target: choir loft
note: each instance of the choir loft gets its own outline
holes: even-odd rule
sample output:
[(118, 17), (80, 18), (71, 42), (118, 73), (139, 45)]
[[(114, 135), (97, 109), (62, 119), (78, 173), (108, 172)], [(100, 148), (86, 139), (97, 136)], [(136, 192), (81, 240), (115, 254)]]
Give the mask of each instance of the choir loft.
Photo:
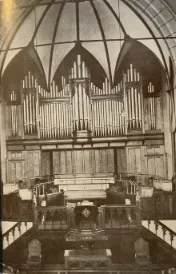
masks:
[[(176, 229), (170, 226), (169, 220), (175, 225), (176, 212), (175, 137), (175, 50), (176, 16), (172, 1), (168, 1), (96, 0), (32, 0), (28, 1), (9, 0), (1, 5), (2, 33), (0, 65), (1, 79), (1, 179), (3, 186), (3, 221), (16, 221), (13, 227), (3, 233), (4, 262), (24, 273), (97, 273), (174, 273), (176, 250)], [(11, 255), (18, 251), (18, 256)]]

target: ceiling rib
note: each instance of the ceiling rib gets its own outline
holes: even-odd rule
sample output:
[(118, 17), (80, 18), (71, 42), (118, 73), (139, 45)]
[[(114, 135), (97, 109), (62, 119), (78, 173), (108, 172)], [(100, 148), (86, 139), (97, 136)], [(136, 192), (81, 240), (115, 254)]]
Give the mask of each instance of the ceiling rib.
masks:
[(111, 6), (108, 2), (107, 0), (103, 0), (103, 1), (110, 10), (114, 16), (121, 28), (125, 36), (126, 35), (127, 35), (126, 31), (120, 19)]
[[(14, 32), (12, 32), (11, 28), (7, 33), (3, 42), (1, 45), (1, 47), (2, 49), (6, 42), (7, 42), (7, 46), (5, 50), (6, 52), (3, 57), (2, 60), (0, 71), (0, 76), (2, 73), (2, 72), (6, 56), (12, 42), (15, 36), (21, 25), (24, 21), (30, 14), (37, 5), (38, 4), (43, 0), (37, 0), (34, 2), (36, 3), (32, 5), (31, 8), (26, 11), (24, 15), (24, 11), (21, 15), (20, 13), (18, 20), (19, 18), (19, 22), (18, 22)], [(10, 36), (10, 39), (8, 43), (7, 40), (9, 36)], [(12, 33), (11, 37), (10, 35)]]
[(51, 81), (51, 72), (52, 66), (53, 54), (55, 42), (57, 32), (59, 23), (62, 13), (63, 10), (66, 2), (66, 0), (64, 0), (64, 1), (61, 5), (56, 22), (53, 35), (51, 48), (50, 55), (49, 70), (48, 81), (48, 85), (50, 85)]
[[(135, 4), (133, 5), (128, 3), (128, 0), (121, 0), (124, 4), (128, 6), (138, 17), (146, 27), (150, 33), (157, 45), (163, 60), (166, 71), (168, 72), (168, 69), (164, 54), (160, 45), (158, 41), (155, 37), (154, 33), (153, 32), (142, 16), (136, 9), (134, 6), (135, 5), (137, 4)], [(150, 6), (149, 4), (148, 6)]]
[(93, 0), (89, 0), (94, 12), (96, 18), (98, 23), (101, 34), (103, 40), (106, 56), (107, 61), (108, 65), (109, 77), (110, 84), (112, 85), (112, 74), (111, 69), (110, 58), (108, 49), (106, 41), (106, 39), (103, 28), (101, 22), (101, 21), (98, 14), (97, 10), (93, 2)]
[(55, 1), (56, 0), (51, 0), (50, 4), (48, 5), (47, 6), (47, 7), (43, 13), (37, 25), (31, 40), (33, 42), (38, 31), (42, 23), (45, 16), (52, 5)]

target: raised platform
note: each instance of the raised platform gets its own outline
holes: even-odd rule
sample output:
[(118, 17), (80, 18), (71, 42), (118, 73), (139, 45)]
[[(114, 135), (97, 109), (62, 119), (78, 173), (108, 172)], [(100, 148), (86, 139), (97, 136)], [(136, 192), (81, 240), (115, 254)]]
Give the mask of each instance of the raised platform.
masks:
[(62, 178), (55, 178), (54, 180), (54, 184), (59, 186), (59, 189), (63, 189), (65, 192), (65, 199), (68, 200), (72, 200), (99, 199), (105, 199), (106, 197), (106, 190), (109, 188), (110, 184), (114, 184), (114, 177), (106, 177), (108, 178), (102, 177), (94, 178), (84, 177), (68, 178), (64, 178), (60, 177)]

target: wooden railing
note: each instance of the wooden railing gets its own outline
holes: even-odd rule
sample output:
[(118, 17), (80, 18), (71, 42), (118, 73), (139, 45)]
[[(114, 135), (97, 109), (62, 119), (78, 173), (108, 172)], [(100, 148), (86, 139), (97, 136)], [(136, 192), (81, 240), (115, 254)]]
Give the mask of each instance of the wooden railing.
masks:
[[(102, 206), (98, 208), (98, 212), (97, 219), (95, 223), (92, 227), (94, 229), (110, 229), (131, 228), (135, 228), (141, 225), (140, 211), (138, 207), (129, 205), (130, 206), (122, 205), (124, 206), (114, 205), (105, 205), (107, 206)], [(69, 208), (58, 206), (60, 207), (50, 206), (45, 207), (37, 207), (35, 210), (35, 226), (40, 230), (59, 230), (76, 229), (78, 228), (76, 224), (74, 207)]]
[(5, 249), (10, 245), (16, 240), (29, 230), (31, 227), (32, 229), (33, 223), (29, 222), (18, 222), (7, 231), (3, 234), (3, 249)]
[(137, 227), (141, 225), (140, 210), (137, 206), (127, 206), (121, 205), (123, 206), (113, 205), (106, 205), (104, 209), (105, 209), (104, 217), (105, 219), (105, 229), (111, 229), (128, 228), (132, 228)]
[(33, 192), (35, 192), (37, 197), (39, 196), (46, 195), (44, 194), (49, 191), (47, 190), (52, 186), (53, 182), (50, 180), (47, 181), (38, 183), (33, 187)]
[(36, 227), (40, 230), (65, 230), (68, 228), (67, 219), (67, 209), (66, 207), (58, 206), (47, 206), (45, 207), (39, 207), (35, 208), (35, 220), (34, 222)]
[[(160, 221), (151, 221), (150, 220), (146, 221), (142, 222), (144, 226), (145, 227), (160, 238), (170, 245), (172, 247), (176, 249), (176, 232), (171, 229)], [(145, 222), (145, 224), (143, 223)]]

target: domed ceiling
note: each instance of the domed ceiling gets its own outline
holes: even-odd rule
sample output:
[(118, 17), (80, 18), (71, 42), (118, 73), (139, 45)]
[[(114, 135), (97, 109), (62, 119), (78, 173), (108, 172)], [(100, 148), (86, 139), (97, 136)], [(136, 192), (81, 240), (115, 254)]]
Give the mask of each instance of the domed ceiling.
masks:
[(69, 1), (65, 0), (59, 1), (55, 0), (42, 0), (34, 7), (29, 15), (25, 19), (22, 24), (18, 29), (10, 44), (3, 68), (3, 73), (10, 62), (20, 51), (31, 43), (35, 47), (44, 69), (47, 83), (50, 84), (58, 67), (67, 54), (79, 43), (96, 58), (106, 73), (108, 77), (112, 82), (115, 74), (115, 69), (119, 54), (127, 35), (138, 40), (154, 52), (163, 63), (161, 52), (147, 27), (139, 18), (123, 1), (107, 0), (85, 0)]

